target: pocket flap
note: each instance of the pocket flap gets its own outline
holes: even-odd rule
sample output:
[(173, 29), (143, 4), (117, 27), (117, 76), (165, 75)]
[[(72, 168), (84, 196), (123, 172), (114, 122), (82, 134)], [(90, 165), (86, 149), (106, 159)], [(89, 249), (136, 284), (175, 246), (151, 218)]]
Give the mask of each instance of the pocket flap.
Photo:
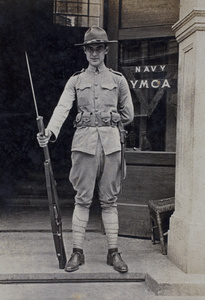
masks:
[(120, 121), (121, 119), (120, 114), (118, 113), (113, 112), (111, 113), (112, 117), (112, 121), (116, 123)]
[(80, 90), (85, 90), (87, 88), (91, 88), (91, 83), (81, 83), (75, 87), (77, 88), (75, 89)]
[(91, 118), (91, 116), (90, 112), (84, 112), (82, 116), (82, 120), (87, 123), (90, 122)]
[(102, 118), (103, 122), (108, 123), (110, 121), (111, 117), (111, 116), (110, 112), (101, 112), (101, 120)]
[(114, 83), (105, 83), (101, 84), (102, 89), (105, 89), (112, 90), (117, 87), (117, 84), (113, 82)]

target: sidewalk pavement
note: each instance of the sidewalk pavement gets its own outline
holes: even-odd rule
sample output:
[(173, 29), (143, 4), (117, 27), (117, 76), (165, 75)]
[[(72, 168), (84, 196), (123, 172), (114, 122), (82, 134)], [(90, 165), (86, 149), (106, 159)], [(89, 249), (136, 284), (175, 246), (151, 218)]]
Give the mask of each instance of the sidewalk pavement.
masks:
[[(35, 208), (16, 207), (7, 209), (1, 211), (0, 237), (1, 254), (0, 255), (0, 291), (3, 292), (9, 284), (9, 291), (18, 286), (33, 284), (33, 287), (40, 285), (42, 289), (43, 282), (47, 287), (67, 283), (74, 285), (79, 282), (84, 291), (89, 284), (96, 284), (93, 290), (100, 295), (99, 299), (121, 299), (126, 300), (128, 295), (128, 289), (130, 294), (135, 293), (135, 288), (140, 285), (137, 291), (143, 293), (143, 298), (139, 296), (135, 298), (129, 297), (129, 299), (171, 299), (205, 299), (205, 275), (194, 275), (186, 274), (179, 269), (169, 260), (167, 256), (161, 254), (161, 248), (159, 244), (152, 245), (151, 240), (126, 237), (119, 236), (119, 250), (129, 267), (129, 272), (125, 274), (121, 274), (117, 272), (110, 266), (106, 264), (107, 247), (106, 238), (102, 231), (100, 216), (91, 215), (86, 236), (84, 249), (86, 262), (78, 271), (72, 273), (68, 273), (58, 268), (58, 261), (56, 257), (54, 245), (50, 226), (49, 213), (47, 209), (42, 210)], [(63, 229), (63, 237), (68, 259), (72, 251), (71, 222), (72, 209), (67, 208), (62, 211)], [(105, 286), (113, 284), (115, 287), (115, 297), (117, 290), (120, 294), (119, 298), (110, 298), (102, 293)], [(91, 299), (93, 298), (64, 298), (67, 299)], [(54, 299), (64, 299), (62, 295), (62, 298), (51, 298)], [(112, 292), (106, 286), (106, 290)], [(126, 282), (126, 289), (124, 285)]]

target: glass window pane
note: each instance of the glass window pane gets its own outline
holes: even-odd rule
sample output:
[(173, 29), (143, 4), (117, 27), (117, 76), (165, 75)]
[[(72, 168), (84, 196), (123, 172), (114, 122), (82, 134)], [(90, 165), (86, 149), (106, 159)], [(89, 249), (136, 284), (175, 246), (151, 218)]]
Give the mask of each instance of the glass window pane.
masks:
[(75, 26), (82, 27), (88, 27), (89, 26), (88, 23), (88, 17), (78, 17), (77, 25)]
[(65, 26), (70, 26), (87, 27), (92, 25), (96, 25), (100, 26), (100, 20), (102, 20), (101, 12), (103, 3), (103, 1), (101, 0), (54, 0), (54, 22)]
[(99, 22), (100, 24), (100, 19), (97, 17), (90, 17), (89, 20), (89, 27), (94, 25), (99, 26), (100, 26)]
[(90, 4), (100, 4), (101, 2), (101, 0), (90, 0)]
[(56, 7), (56, 12), (61, 13), (59, 12), (64, 13), (62, 12), (66, 13), (67, 11), (67, 3), (63, 1), (58, 1), (58, 3)]
[(136, 150), (171, 151), (175, 151), (175, 135), (171, 134), (171, 130), (176, 126), (176, 107), (178, 56), (178, 44), (174, 38), (163, 38), (159, 39), (152, 39), (128, 41), (124, 41), (120, 43), (120, 53), (119, 57), (120, 65), (120, 69), (128, 80), (132, 96), (135, 112), (135, 119), (129, 127), (129, 133), (127, 141), (127, 146)]
[(98, 5), (90, 5), (89, 12), (90, 16), (100, 16), (100, 6)]
[(88, 15), (88, 5), (86, 4), (82, 4), (78, 6), (78, 14), (81, 15)]

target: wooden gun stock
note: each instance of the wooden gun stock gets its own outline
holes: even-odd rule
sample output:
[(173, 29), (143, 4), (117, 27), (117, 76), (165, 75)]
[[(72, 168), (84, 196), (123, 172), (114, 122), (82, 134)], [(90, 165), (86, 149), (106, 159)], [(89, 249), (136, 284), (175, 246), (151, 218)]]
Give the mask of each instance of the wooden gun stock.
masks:
[[(62, 230), (62, 225), (61, 214), (59, 204), (58, 196), (56, 188), (56, 182), (54, 178), (51, 162), (50, 157), (48, 146), (44, 146), (46, 147), (43, 147), (45, 160), (44, 164), (46, 183), (47, 192), (49, 208), (49, 211), (54, 242), (56, 251), (57, 257), (59, 261), (59, 268), (62, 269), (65, 267), (66, 261), (66, 255), (63, 241)], [(45, 130), (43, 122), (43, 117), (38, 115), (37, 120), (37, 124), (39, 132), (42, 136), (45, 132)]]

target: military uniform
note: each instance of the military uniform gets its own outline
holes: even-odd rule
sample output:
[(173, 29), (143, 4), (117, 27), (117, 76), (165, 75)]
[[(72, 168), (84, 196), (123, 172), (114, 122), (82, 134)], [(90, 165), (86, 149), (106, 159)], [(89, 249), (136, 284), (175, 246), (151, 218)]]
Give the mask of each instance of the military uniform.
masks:
[[(120, 190), (121, 152), (120, 136), (118, 127), (119, 121), (126, 125), (132, 121), (134, 116), (133, 107), (130, 91), (126, 80), (122, 74), (107, 68), (102, 60), (107, 52), (106, 48), (97, 48), (99, 44), (106, 45), (115, 41), (108, 41), (106, 32), (100, 27), (92, 26), (85, 34), (84, 43), (79, 45), (86, 46), (85, 52), (89, 61), (90, 59), (88, 68), (73, 75), (68, 81), (51, 118), (46, 130), (53, 133), (50, 141), (55, 141), (59, 134), (61, 128), (73, 105), (76, 100), (78, 112), (74, 123), (76, 128), (72, 143), (72, 166), (69, 178), (76, 192), (75, 201), (75, 205), (72, 222), (73, 242), (73, 253), (70, 260), (66, 264), (65, 270), (70, 272), (78, 269), (80, 265), (84, 263), (83, 244), (85, 232), (89, 216), (89, 208), (92, 202), (93, 192), (97, 181), (99, 198), (102, 209), (102, 219), (107, 237), (109, 251), (107, 258), (107, 263), (114, 266), (114, 269), (120, 272), (127, 272), (127, 266), (122, 260), (118, 251), (117, 245), (118, 227), (117, 196)], [(44, 146), (44, 140), (42, 139), (42, 146)], [(42, 136), (39, 136), (39, 143)]]
[[(61, 126), (68, 115), (74, 101), (77, 100), (78, 113), (75, 120), (76, 131), (73, 138), (72, 147), (72, 152), (80, 152), (80, 168), (78, 168), (78, 160), (76, 163), (75, 154), (72, 155), (73, 161), (72, 167), (70, 175), (70, 180), (77, 191), (76, 202), (90, 206), (92, 199), (92, 195), (97, 175), (95, 175), (99, 167), (97, 163), (93, 163), (97, 148), (100, 145), (106, 157), (121, 150), (119, 131), (117, 125), (120, 120), (126, 125), (133, 120), (133, 107), (129, 89), (127, 82), (122, 74), (111, 70), (105, 67), (101, 70), (93, 70), (89, 68), (76, 74), (69, 79), (62, 95), (50, 121), (47, 128), (52, 131), (56, 139), (59, 133)], [(100, 198), (104, 205), (110, 206), (116, 201), (120, 186), (120, 155), (118, 152), (116, 156), (117, 166), (113, 160), (108, 158), (108, 170), (104, 173), (106, 178), (103, 177), (103, 172), (100, 172), (102, 181), (99, 188)], [(109, 182), (114, 182), (111, 186)], [(91, 159), (91, 164), (88, 160)]]

